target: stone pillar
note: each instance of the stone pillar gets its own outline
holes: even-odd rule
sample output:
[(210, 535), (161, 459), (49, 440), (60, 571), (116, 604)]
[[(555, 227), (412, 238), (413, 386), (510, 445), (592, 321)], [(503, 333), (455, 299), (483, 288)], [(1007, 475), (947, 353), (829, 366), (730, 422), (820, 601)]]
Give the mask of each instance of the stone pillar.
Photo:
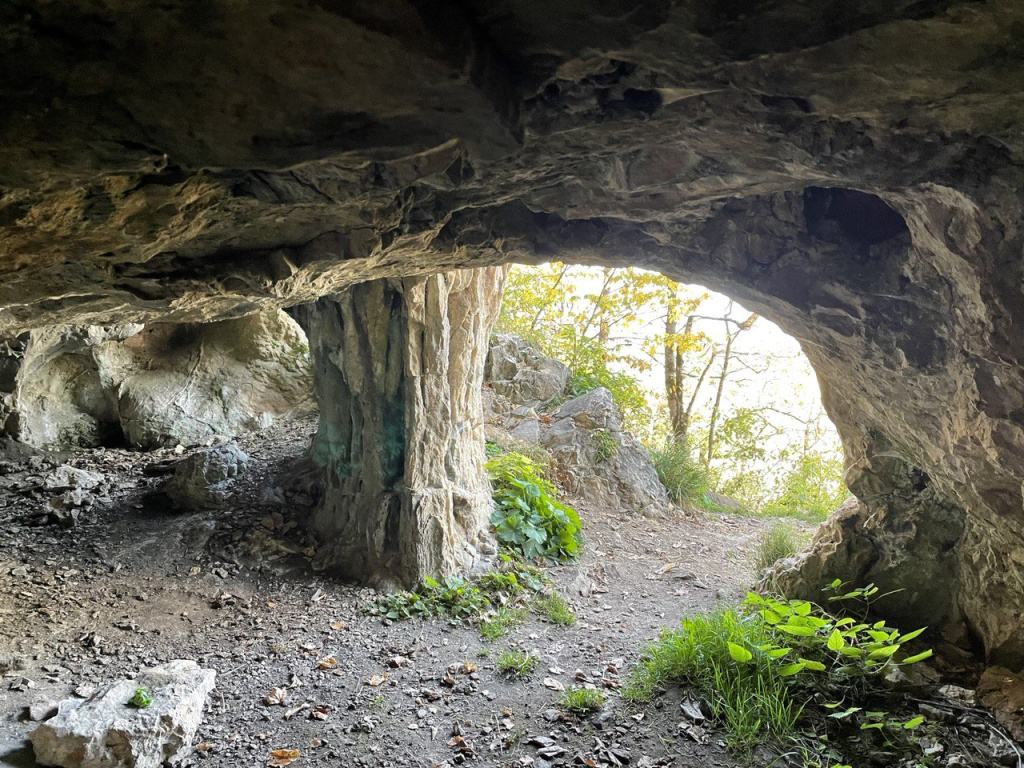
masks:
[(324, 470), (323, 494), (310, 524), (319, 541), (315, 566), (359, 581), (376, 584), (392, 580), (409, 587), (425, 576), (439, 576), (468, 571), (494, 548), (487, 531), (492, 499), (485, 473), (481, 389), (489, 334), (497, 315), (504, 278), (503, 267), (449, 272), (426, 277), (376, 280), (358, 285), (309, 306), (307, 321), (321, 423), (311, 451), (314, 462)]

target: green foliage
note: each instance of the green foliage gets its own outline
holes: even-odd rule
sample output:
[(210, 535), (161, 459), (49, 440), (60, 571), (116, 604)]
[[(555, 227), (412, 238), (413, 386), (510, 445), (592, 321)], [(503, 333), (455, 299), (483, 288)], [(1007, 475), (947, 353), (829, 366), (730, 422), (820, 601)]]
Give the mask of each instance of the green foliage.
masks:
[(521, 623), (526, 618), (528, 611), (524, 608), (511, 608), (503, 606), (497, 609), (492, 615), (481, 622), (479, 628), (481, 636), (486, 640), (493, 641), (509, 633), (513, 627)]
[(765, 513), (774, 516), (792, 516), (817, 521), (823, 520), (840, 506), (850, 494), (842, 482), (843, 456), (837, 452), (809, 452), (797, 456), (783, 480), (777, 493), (766, 505)]
[(494, 488), (493, 495), (495, 506), (491, 519), (498, 541), (506, 547), (530, 559), (541, 557), (559, 561), (571, 560), (578, 555), (582, 541), (580, 520), (574, 509), (557, 501), (555, 488), (543, 477), (540, 466), (528, 457), (516, 452), (493, 456), (485, 465)]
[(495, 612), (506, 606), (516, 595), (539, 592), (547, 583), (546, 577), (539, 569), (519, 563), (506, 555), (499, 560), (499, 570), (490, 572), (473, 581), (468, 581), (455, 577), (447, 577), (441, 582), (428, 577), (413, 591), (402, 591), (385, 595), (366, 607), (368, 614), (392, 620), (403, 620), (414, 618), (441, 617), (453, 624), (479, 619), (490, 611)]
[(660, 447), (651, 450), (651, 459), (659, 478), (674, 502), (680, 505), (704, 506), (704, 498), (710, 487), (709, 474), (703, 464), (691, 457), (688, 445), (684, 442), (669, 440)]
[(618, 444), (612, 436), (609, 430), (603, 428), (599, 428), (592, 431), (597, 442), (596, 461), (600, 463), (609, 459), (614, 456), (618, 448)]
[(575, 624), (576, 619), (575, 615), (564, 598), (553, 591), (547, 594), (538, 594), (533, 600), (532, 607), (537, 611), (544, 615), (549, 623), (562, 626), (570, 626)]
[(760, 532), (751, 555), (751, 561), (755, 570), (759, 572), (773, 565), (779, 560), (796, 554), (802, 545), (803, 536), (799, 530), (786, 522), (778, 522), (770, 525)]
[[(649, 646), (632, 672), (622, 694), (630, 701), (648, 702), (666, 683), (686, 682), (706, 701), (713, 719), (725, 728), (730, 748), (747, 755), (759, 743), (770, 740), (782, 746), (798, 737), (798, 724), (812, 722), (820, 728), (842, 725), (863, 731), (879, 728), (911, 730), (922, 722), (916, 717), (904, 720), (866, 705), (880, 688), (879, 677), (889, 666), (914, 663), (932, 655), (930, 650), (896, 661), (902, 645), (917, 637), (923, 630), (902, 634), (881, 622), (869, 623), (834, 616), (806, 601), (791, 601), (749, 594), (743, 612), (725, 608), (683, 619), (680, 631), (664, 631), (660, 639)], [(839, 599), (871, 597), (874, 586), (845, 593)]]
[(769, 421), (763, 409), (739, 408), (727, 418), (717, 433), (718, 448), (716, 465), (720, 467), (722, 477), (716, 489), (719, 493), (738, 499), (754, 514), (775, 517), (791, 517), (819, 523), (835, 510), (849, 494), (842, 480), (843, 456), (838, 446), (828, 447), (817, 444), (827, 428), (822, 413), (806, 424), (804, 445), (793, 445), (770, 452), (765, 448), (784, 435), (783, 430)]
[(140, 709), (149, 707), (153, 701), (152, 697), (144, 687), (137, 687), (128, 703), (129, 705)]
[(537, 659), (533, 654), (515, 649), (508, 649), (501, 652), (495, 662), (496, 670), (501, 673), (521, 678), (528, 677), (534, 670)]
[(592, 688), (574, 687), (563, 692), (558, 701), (558, 706), (564, 710), (576, 713), (585, 713), (595, 711), (602, 707), (606, 696), (600, 691)]

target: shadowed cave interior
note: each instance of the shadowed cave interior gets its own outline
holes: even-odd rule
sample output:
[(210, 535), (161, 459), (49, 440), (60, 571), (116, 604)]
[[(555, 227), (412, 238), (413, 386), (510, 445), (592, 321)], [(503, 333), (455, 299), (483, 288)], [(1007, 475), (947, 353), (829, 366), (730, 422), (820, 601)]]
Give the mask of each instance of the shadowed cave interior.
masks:
[(480, 392), (506, 264), (552, 260), (649, 269), (727, 294), (797, 338), (819, 378), (824, 406), (844, 441), (847, 485), (858, 500), (827, 521), (807, 553), (775, 581), (788, 596), (815, 599), (833, 578), (898, 591), (876, 609), (897, 627), (928, 626), (934, 640), (1014, 674), (1024, 671), (1024, 418), (1021, 166), (1024, 6), (1012, 0), (859, 3), (855, 9), (828, 3), (622, 2), (372, 2), (164, 3), (151, 8), (126, 0), (88, 4), (20, 0), (0, 10), (0, 211), (0, 421), (7, 436), (39, 448), (88, 445), (163, 450), (226, 433), (254, 433), (310, 411), (311, 386), (321, 417), (304, 469), (317, 491), (304, 531), (316, 542), (313, 566), (321, 575), (401, 587), (478, 568), (492, 553)]

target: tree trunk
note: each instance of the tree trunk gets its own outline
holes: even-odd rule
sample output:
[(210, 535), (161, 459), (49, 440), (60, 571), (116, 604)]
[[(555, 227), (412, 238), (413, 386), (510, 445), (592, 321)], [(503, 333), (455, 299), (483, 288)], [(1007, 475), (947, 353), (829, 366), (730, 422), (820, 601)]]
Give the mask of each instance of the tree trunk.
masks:
[(489, 268), (394, 280), (383, 279), (361, 284), (311, 306), (307, 323), (321, 415), (311, 457), (324, 471), (323, 495), (310, 525), (319, 542), (314, 566), (370, 584), (392, 581), (409, 587), (426, 576), (436, 577), (468, 571), (494, 548), (487, 532), (491, 506), (490, 489), (483, 467), (485, 457), (480, 393), (489, 335), (498, 312), (504, 269)]

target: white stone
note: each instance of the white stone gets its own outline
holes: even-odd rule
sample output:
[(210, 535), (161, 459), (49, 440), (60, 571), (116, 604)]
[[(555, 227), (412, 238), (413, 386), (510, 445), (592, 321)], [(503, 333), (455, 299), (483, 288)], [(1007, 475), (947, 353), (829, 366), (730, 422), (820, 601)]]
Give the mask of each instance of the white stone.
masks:
[[(40, 725), (29, 734), (38, 764), (66, 768), (159, 768), (165, 761), (173, 764), (181, 760), (189, 750), (201, 720), (207, 697), (214, 687), (215, 671), (200, 668), (193, 660), (177, 660), (145, 671), (136, 679), (120, 681), (106, 686), (87, 700), (70, 699), (59, 702), (57, 715)], [(152, 704), (144, 709), (129, 706), (129, 701), (141, 685), (152, 697)]]

